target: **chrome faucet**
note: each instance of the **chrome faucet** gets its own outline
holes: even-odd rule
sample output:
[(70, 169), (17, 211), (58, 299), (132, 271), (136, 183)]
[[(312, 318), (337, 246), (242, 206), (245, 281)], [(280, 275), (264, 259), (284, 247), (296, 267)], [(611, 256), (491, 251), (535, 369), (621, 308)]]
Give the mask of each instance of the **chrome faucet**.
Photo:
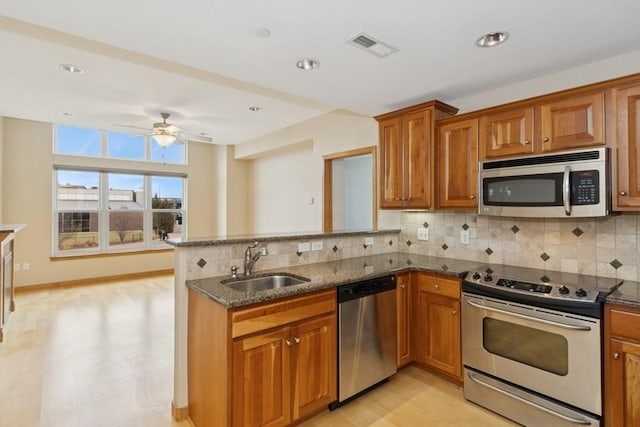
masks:
[(254, 265), (260, 257), (268, 255), (268, 251), (266, 247), (260, 248), (259, 252), (254, 255), (251, 250), (252, 248), (256, 248), (259, 244), (256, 240), (252, 245), (248, 246), (244, 254), (244, 275), (248, 276), (252, 274), (252, 269)]

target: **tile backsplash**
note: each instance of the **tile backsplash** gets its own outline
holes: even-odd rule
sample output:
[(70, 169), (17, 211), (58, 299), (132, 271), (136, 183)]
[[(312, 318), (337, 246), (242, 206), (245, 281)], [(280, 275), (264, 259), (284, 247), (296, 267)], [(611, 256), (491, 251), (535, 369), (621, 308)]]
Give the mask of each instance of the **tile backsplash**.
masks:
[[(640, 214), (627, 214), (598, 218), (570, 219), (554, 219), (490, 217), (469, 213), (439, 212), (402, 212), (402, 229), (399, 241), (399, 251), (491, 263), (501, 263), (534, 268), (619, 278), (628, 280), (639, 281), (640, 243), (637, 232), (640, 227)], [(427, 227), (429, 231), (429, 241), (420, 241), (416, 238), (418, 227)], [(466, 228), (469, 233), (469, 244), (461, 243), (460, 231)]]

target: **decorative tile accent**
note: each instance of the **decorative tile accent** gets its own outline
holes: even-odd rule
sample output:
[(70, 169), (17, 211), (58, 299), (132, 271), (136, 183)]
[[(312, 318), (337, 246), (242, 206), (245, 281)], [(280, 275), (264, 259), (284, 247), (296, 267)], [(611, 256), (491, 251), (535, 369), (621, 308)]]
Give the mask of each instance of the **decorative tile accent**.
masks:
[(199, 258), (201, 259), (197, 262), (197, 264), (200, 268), (204, 268), (204, 267), (207, 263), (203, 258)]
[(299, 258), (303, 253), (299, 251), (296, 251), (296, 254)]
[(412, 243), (409, 239), (406, 243), (406, 245), (410, 247), (412, 244)]
[(424, 229), (425, 228), (428, 228), (429, 226), (428, 222), (425, 221), (423, 224)]
[(441, 267), (442, 271), (446, 271), (445, 272), (449, 270), (448, 266), (445, 264), (444, 263)]
[(364, 244), (363, 243), (363, 248), (366, 250), (368, 247), (368, 245)]
[(490, 247), (486, 249), (485, 252), (489, 255), (490, 255), (494, 252), (493, 251)]
[(540, 278), (540, 280), (544, 283), (546, 283), (550, 281), (550, 278), (545, 275)]
[(388, 262), (390, 265), (393, 264), (393, 259), (389, 259)]
[(469, 227), (465, 222), (462, 226), (463, 230), (465, 230), (465, 231), (469, 229)]
[(619, 260), (615, 259), (608, 263), (617, 270), (618, 269), (623, 265)]
[(408, 259), (406, 262), (406, 263), (408, 266), (412, 265), (412, 261)]
[(550, 256), (545, 252), (543, 252), (540, 256), (541, 259), (546, 262), (546, 261), (550, 259)]
[(572, 230), (572, 232), (575, 236), (580, 237), (580, 236), (585, 233), (578, 227), (576, 227), (576, 228)]
[(393, 240), (389, 240), (388, 243), (389, 246), (392, 246), (393, 244)]
[(520, 229), (517, 225), (513, 225), (511, 228), (511, 231), (515, 234), (519, 232), (520, 230)]
[(334, 245), (332, 249), (332, 250), (334, 253), (338, 251), (339, 248), (335, 245)]
[(488, 274), (492, 274), (494, 271), (490, 268), (488, 268), (484, 271)]
[(446, 243), (441, 246), (444, 251), (445, 249), (445, 251), (449, 248), (447, 244)]

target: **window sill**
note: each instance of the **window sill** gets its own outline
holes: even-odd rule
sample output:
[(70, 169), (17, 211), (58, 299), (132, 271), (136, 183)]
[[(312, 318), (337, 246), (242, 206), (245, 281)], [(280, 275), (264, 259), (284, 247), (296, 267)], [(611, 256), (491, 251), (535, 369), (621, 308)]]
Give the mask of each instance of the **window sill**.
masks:
[(153, 254), (160, 253), (173, 252), (175, 248), (171, 247), (172, 248), (165, 248), (151, 249), (139, 250), (116, 252), (92, 253), (80, 253), (65, 255), (58, 255), (50, 257), (50, 261), (60, 261), (84, 259), (95, 258), (103, 258), (123, 256), (129, 256)]

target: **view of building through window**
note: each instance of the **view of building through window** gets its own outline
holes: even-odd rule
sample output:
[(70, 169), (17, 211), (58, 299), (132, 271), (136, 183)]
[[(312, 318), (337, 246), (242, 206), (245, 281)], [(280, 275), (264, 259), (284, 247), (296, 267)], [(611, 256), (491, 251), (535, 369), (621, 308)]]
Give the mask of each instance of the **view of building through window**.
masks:
[[(123, 173), (114, 171), (65, 169), (59, 166), (55, 171), (54, 254), (93, 253), (128, 250), (138, 250), (165, 247), (167, 238), (182, 237), (185, 214), (184, 195), (185, 177), (148, 173)], [(56, 130), (56, 140), (54, 151), (58, 154), (103, 157), (122, 160), (124, 169), (132, 169), (130, 160), (154, 161), (160, 158), (178, 163), (184, 163), (184, 147), (179, 144), (166, 148), (160, 147), (151, 139), (144, 135), (132, 135), (57, 125)]]

